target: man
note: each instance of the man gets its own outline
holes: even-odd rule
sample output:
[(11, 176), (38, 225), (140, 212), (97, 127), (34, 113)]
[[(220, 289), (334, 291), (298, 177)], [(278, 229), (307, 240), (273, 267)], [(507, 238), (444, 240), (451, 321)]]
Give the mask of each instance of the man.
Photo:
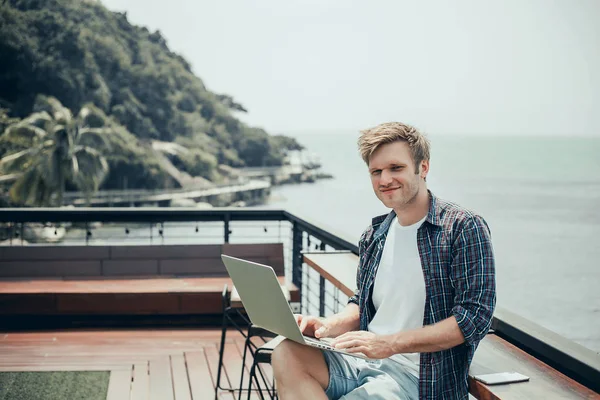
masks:
[(392, 210), (389, 214), (374, 218), (371, 225), (363, 234), (359, 243), (359, 265), (357, 275), (357, 291), (342, 312), (324, 319), (308, 316), (298, 316), (299, 328), (307, 335), (335, 338), (334, 345), (349, 352), (359, 352), (381, 362), (370, 362), (333, 352), (325, 352), (285, 340), (273, 353), (272, 362), (280, 396), (283, 400), (296, 399), (468, 399), (468, 370), (478, 343), (488, 333), (496, 301), (494, 259), (489, 229), (483, 218), (463, 208), (435, 197), (427, 188), (426, 179), (429, 169), (429, 141), (412, 126), (400, 123), (386, 123), (362, 132), (359, 141), (361, 155), (368, 167), (374, 192), (383, 204)]

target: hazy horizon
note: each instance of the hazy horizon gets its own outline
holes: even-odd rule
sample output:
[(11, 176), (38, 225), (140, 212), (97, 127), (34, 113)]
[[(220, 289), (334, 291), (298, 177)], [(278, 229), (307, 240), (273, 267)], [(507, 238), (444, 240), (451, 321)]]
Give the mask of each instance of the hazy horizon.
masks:
[(262, 127), (272, 134), (317, 131), (357, 131), (385, 121), (398, 120), (410, 123), (431, 134), (492, 135), (557, 135), (600, 136), (600, 23), (600, 2), (594, 0), (560, 1), (534, 0), (494, 3), (475, 0), (365, 3), (341, 1), (278, 2), (274, 0), (212, 2), (188, 0), (101, 0), (111, 11), (126, 11), (130, 22), (161, 32), (171, 49), (187, 59), (210, 91), (230, 94), (250, 111), (235, 115), (250, 125)]

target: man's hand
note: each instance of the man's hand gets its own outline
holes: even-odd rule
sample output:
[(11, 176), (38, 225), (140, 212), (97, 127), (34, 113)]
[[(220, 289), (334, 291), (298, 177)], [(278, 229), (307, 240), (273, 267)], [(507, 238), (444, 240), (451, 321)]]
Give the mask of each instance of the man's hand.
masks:
[(392, 338), (387, 335), (377, 335), (371, 332), (365, 331), (351, 331), (353, 332), (348, 332), (336, 338), (332, 344), (335, 348), (342, 349), (351, 353), (361, 353), (372, 359), (382, 359), (387, 358), (395, 354), (392, 348)]
[(299, 326), (300, 330), (304, 335), (311, 336), (317, 338), (322, 338), (327, 337), (331, 334), (331, 330), (328, 324), (326, 319), (312, 316), (306, 316), (299, 314), (295, 314), (296, 320)]

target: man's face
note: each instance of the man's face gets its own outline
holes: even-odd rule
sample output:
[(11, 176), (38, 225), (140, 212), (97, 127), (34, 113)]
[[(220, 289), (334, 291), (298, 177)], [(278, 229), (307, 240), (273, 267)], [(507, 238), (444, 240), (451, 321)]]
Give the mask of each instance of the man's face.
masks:
[(386, 207), (391, 208), (396, 210), (401, 209), (410, 204), (414, 201), (421, 187), (425, 190), (424, 179), (428, 171), (428, 161), (422, 161), (420, 167), (420, 173), (416, 173), (414, 163), (407, 142), (397, 141), (380, 146), (372, 155), (369, 161), (369, 171), (374, 192)]

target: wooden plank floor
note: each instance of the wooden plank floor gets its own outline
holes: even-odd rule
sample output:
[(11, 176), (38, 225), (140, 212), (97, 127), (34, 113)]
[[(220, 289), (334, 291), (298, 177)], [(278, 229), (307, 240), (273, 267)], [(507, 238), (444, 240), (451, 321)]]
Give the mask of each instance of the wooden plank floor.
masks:
[[(10, 333), (0, 332), (0, 371), (111, 371), (107, 399), (131, 400), (154, 399), (187, 400), (214, 399), (218, 360), (218, 348), (220, 341), (220, 329), (150, 330), (114, 330), (81, 330)], [(236, 331), (229, 330), (227, 336), (221, 387), (238, 386), (242, 368), (243, 336)], [(229, 391), (219, 391), (219, 399), (236, 399)], [(248, 384), (249, 361), (244, 370), (244, 389)], [(252, 392), (252, 399), (260, 398), (257, 393)]]

